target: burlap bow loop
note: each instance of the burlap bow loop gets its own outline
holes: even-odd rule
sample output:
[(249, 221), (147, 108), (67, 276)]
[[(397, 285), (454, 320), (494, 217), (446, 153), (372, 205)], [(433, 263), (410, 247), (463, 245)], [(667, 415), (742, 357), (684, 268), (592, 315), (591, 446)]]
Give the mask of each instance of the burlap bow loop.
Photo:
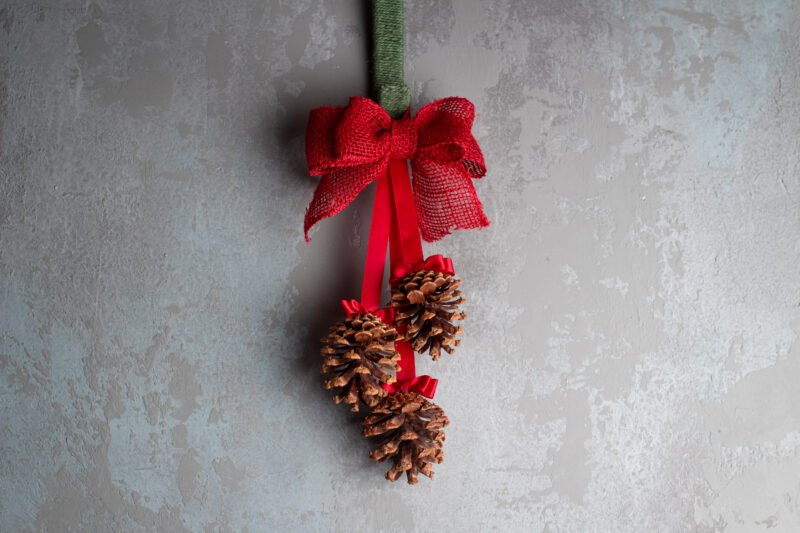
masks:
[(365, 186), (386, 172), (390, 158), (410, 159), (414, 176), (413, 189), (421, 236), (427, 241), (436, 241), (456, 229), (484, 227), (489, 224), (471, 181), (486, 174), (482, 153), (470, 131), (474, 117), (474, 107), (468, 100), (461, 98), (447, 98), (425, 105), (414, 118), (408, 113), (395, 121), (376, 103), (363, 97), (352, 97), (346, 107), (322, 107), (311, 111), (307, 130), (306, 151), (310, 174), (322, 176), (306, 214), (304, 228), (308, 241), (308, 231), (316, 222), (339, 212), (351, 202)]

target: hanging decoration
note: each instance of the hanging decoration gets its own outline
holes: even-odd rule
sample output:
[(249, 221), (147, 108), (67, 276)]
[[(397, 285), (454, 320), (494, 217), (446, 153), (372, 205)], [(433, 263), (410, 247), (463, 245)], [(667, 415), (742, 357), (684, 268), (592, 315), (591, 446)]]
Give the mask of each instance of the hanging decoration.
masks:
[[(369, 457), (377, 461), (393, 461), (386, 478), (393, 481), (405, 474), (409, 484), (416, 484), (420, 473), (432, 478), (432, 465), (443, 461), (444, 428), (449, 422), (442, 409), (429, 400), (433, 398), (439, 381), (427, 375), (417, 376), (415, 368), (415, 351), (439, 361), (442, 352), (452, 354), (460, 343), (463, 298), (452, 260), (439, 254), (424, 258), (422, 241), (435, 242), (455, 230), (487, 227), (489, 222), (471, 181), (486, 174), (482, 153), (471, 133), (475, 107), (465, 98), (449, 97), (427, 104), (414, 115), (410, 112), (410, 92), (403, 79), (404, 14), (402, 0), (372, 0), (374, 100), (352, 96), (345, 107), (320, 107), (310, 112), (306, 138), (306, 153), (310, 174), (322, 176), (306, 213), (304, 227), (306, 241), (314, 224), (345, 209), (369, 183), (376, 182), (375, 196), (360, 300), (342, 301), (345, 319), (331, 327), (321, 344), (323, 387), (334, 392), (333, 402), (346, 404), (354, 413), (366, 409), (362, 433), (378, 445)], [(391, 299), (385, 306), (381, 303), (387, 247), (389, 251)]]

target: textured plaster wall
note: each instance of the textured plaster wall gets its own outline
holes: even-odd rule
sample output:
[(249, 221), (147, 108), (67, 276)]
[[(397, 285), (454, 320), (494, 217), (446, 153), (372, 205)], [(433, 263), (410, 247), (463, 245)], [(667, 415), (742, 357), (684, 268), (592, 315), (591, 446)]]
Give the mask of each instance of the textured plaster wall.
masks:
[(436, 398), (450, 416), (445, 462), (417, 487), (386, 483), (351, 417), (319, 388), (317, 339), (338, 316), (337, 299), (357, 295), (371, 199), (367, 195), (316, 231), (312, 245), (303, 243), (300, 220), (316, 182), (305, 174), (303, 134), (307, 111), (367, 91), (366, 28), (361, 1), (48, 1), (2, 0), (0, 17), (0, 531), (216, 531), (800, 532), (800, 137), (800, 5), (795, 1), (408, 1), (407, 77), (413, 85), (415, 106), (449, 94), (470, 97), (479, 111), (475, 129), (489, 165), (489, 176), (477, 185), (493, 224), (488, 230), (458, 233), (426, 249), (454, 257), (470, 299), (468, 325), (459, 355), (419, 366), (442, 380)]

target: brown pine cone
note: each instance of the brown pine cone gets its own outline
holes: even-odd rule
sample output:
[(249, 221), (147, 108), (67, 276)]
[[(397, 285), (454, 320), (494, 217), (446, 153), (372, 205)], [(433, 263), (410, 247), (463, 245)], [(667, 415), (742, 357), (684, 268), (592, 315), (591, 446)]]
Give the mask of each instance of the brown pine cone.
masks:
[(395, 322), (404, 338), (411, 344), (414, 350), (420, 353), (428, 351), (433, 360), (438, 360), (443, 349), (450, 354), (461, 341), (455, 337), (464, 331), (453, 322), (466, 319), (466, 314), (459, 310), (459, 306), (465, 302), (459, 289), (461, 281), (448, 274), (436, 271), (422, 270), (406, 275), (394, 286), (391, 303), (396, 309)]
[(377, 316), (367, 313), (352, 316), (332, 327), (326, 337), (322, 339), (321, 354), (323, 358), (321, 370), (324, 380), (323, 385), (326, 390), (335, 389), (334, 403), (347, 403), (353, 412), (359, 412), (359, 400), (371, 408), (388, 394), (381, 384), (394, 382), (400, 356), (395, 349), (394, 344), (397, 338), (396, 330), (382, 322)]
[(366, 437), (379, 437), (380, 446), (370, 453), (372, 460), (381, 461), (391, 457), (395, 465), (385, 474), (388, 480), (395, 481), (405, 472), (409, 484), (417, 484), (419, 472), (429, 477), (433, 476), (432, 463), (440, 464), (443, 459), (443, 444), (446, 437), (442, 429), (450, 423), (441, 408), (415, 392), (407, 391), (399, 391), (386, 397), (364, 418), (362, 434)]

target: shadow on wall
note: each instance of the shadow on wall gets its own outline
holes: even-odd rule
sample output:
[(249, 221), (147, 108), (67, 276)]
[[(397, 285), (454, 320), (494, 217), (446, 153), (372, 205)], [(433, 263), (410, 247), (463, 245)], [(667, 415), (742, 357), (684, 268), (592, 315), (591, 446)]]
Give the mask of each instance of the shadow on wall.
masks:
[[(295, 246), (299, 253), (298, 264), (291, 270), (286, 281), (284, 303), (278, 303), (271, 308), (287, 313), (276, 318), (275, 332), (290, 340), (291, 356), (295, 359), (286, 376), (288, 398), (311, 411), (349, 419), (354, 426), (357, 418), (344, 407), (333, 405), (330, 393), (321, 387), (319, 347), (321, 339), (332, 325), (344, 317), (339, 303), (342, 299), (359, 298), (374, 187), (369, 185), (350, 206), (334, 217), (324, 220), (315, 227), (312, 243), (276, 243), (277, 246)], [(340, 37), (331, 58), (310, 68), (299, 64), (297, 54), (289, 49), (310, 41), (300, 33), (287, 43), (287, 53), (296, 65), (285, 74), (275, 79), (273, 84), (279, 108), (262, 111), (261, 143), (270, 161), (270, 166), (280, 171), (270, 179), (278, 179), (291, 206), (281, 208), (302, 227), (302, 215), (312, 196), (319, 177), (309, 176), (305, 158), (305, 131), (309, 110), (326, 105), (345, 105), (351, 95), (368, 95), (369, 89), (366, 32), (350, 29), (360, 33), (361, 37), (348, 44)], [(368, 444), (360, 435), (359, 427), (345, 433), (350, 449), (364, 447), (363, 461), (369, 462), (366, 451)], [(320, 436), (330, 442), (341, 442), (342, 432), (337, 432), (337, 439), (331, 439), (329, 435)], [(298, 17), (298, 27), (309, 27), (310, 11), (307, 22)], [(365, 12), (362, 28), (368, 27)], [(276, 366), (266, 371), (277, 371)]]

